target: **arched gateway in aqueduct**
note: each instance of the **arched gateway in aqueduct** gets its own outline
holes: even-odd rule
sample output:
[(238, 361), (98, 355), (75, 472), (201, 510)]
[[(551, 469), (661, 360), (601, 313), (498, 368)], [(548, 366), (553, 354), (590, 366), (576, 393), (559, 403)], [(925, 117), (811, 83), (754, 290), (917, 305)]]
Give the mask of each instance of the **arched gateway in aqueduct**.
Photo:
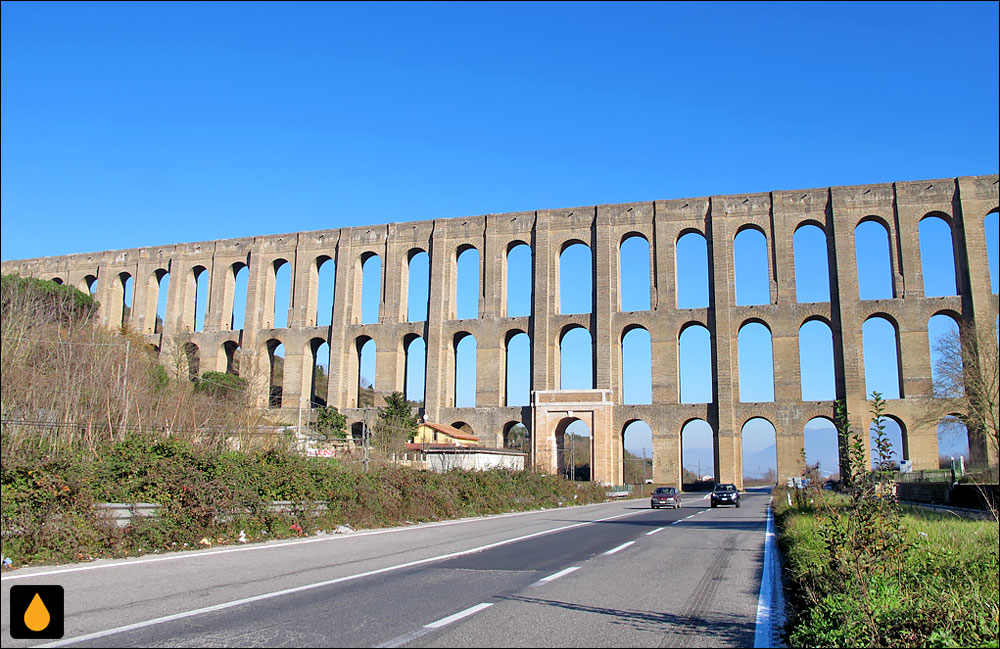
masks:
[[(500, 443), (514, 422), (529, 428), (533, 465), (556, 471), (556, 438), (571, 417), (584, 420), (591, 432), (592, 477), (611, 484), (623, 482), (623, 433), (629, 422), (644, 420), (653, 431), (653, 479), (678, 485), (681, 475), (681, 430), (688, 421), (703, 420), (713, 429), (717, 480), (742, 483), (741, 429), (755, 416), (768, 420), (776, 431), (778, 479), (801, 474), (804, 424), (816, 417), (832, 418), (833, 401), (802, 401), (800, 388), (799, 327), (820, 320), (832, 330), (836, 394), (847, 399), (855, 430), (867, 430), (862, 324), (876, 316), (891, 322), (896, 334), (900, 397), (890, 401), (888, 412), (903, 428), (904, 452), (916, 468), (937, 468), (937, 426), (920, 420), (932, 395), (928, 319), (943, 312), (965, 325), (996, 327), (998, 297), (991, 291), (984, 220), (998, 208), (998, 176), (983, 176), (545, 210), (264, 236), (4, 262), (3, 272), (61, 281), (86, 290), (96, 278), (102, 322), (113, 327), (125, 321), (124, 290), (130, 277), (135, 288), (128, 323), (164, 355), (184, 348), (199, 371), (234, 371), (234, 352), (265, 366), (278, 343), (285, 351), (281, 406), (292, 410), (311, 406), (314, 354), (323, 343), (330, 345), (328, 400), (354, 423), (366, 418), (358, 387), (361, 346), (370, 339), (376, 346), (375, 398), (404, 388), (408, 342), (420, 337), (426, 344), (425, 418), (429, 421), (464, 424), (485, 440)], [(751, 403), (740, 402), (738, 334), (746, 323), (763, 323), (772, 339), (774, 401)], [(951, 229), (956, 296), (924, 297), (919, 222), (930, 216), (941, 217)], [(797, 303), (793, 236), (804, 225), (816, 225), (825, 237), (829, 268), (830, 301)], [(706, 404), (681, 403), (678, 359), (680, 334), (693, 324), (710, 332), (713, 398)], [(770, 300), (763, 305), (737, 306), (734, 281), (734, 237), (751, 228), (766, 241)], [(860, 300), (855, 229), (869, 220), (884, 229), (891, 269), (890, 296), (877, 300)], [(677, 308), (676, 258), (678, 240), (689, 232), (704, 238), (707, 249), (708, 308)], [(560, 253), (573, 242), (587, 245), (592, 253), (592, 310), (584, 314), (560, 314)], [(629, 405), (622, 403), (624, 334), (639, 327), (649, 333), (651, 356), (651, 404)], [(621, 312), (620, 251), (624, 241), (637, 235), (649, 248), (649, 309)], [(563, 334), (579, 327), (592, 338), (593, 390), (560, 391), (560, 344)], [(532, 290), (530, 315), (507, 317), (507, 253), (520, 243), (530, 247)], [(521, 332), (530, 338), (530, 405), (506, 407), (507, 342)], [(479, 254), (478, 318), (457, 319), (456, 280), (459, 254), (473, 247)], [(427, 319), (410, 322), (406, 313), (409, 259), (423, 251), (430, 258)], [(456, 349), (466, 334), (474, 335), (476, 364), (475, 407), (455, 407)], [(378, 323), (361, 323), (362, 263), (374, 255), (382, 262)], [(316, 326), (320, 267), (329, 260), (336, 265), (331, 325)], [(274, 328), (276, 274), (287, 263), (291, 277), (287, 327)], [(232, 330), (236, 274), (248, 268), (245, 319), (242, 329)], [(196, 304), (198, 276), (209, 276), (207, 305)], [(165, 284), (168, 292), (162, 324), (157, 322), (158, 291)], [(205, 313), (202, 331), (195, 331), (195, 308)]]

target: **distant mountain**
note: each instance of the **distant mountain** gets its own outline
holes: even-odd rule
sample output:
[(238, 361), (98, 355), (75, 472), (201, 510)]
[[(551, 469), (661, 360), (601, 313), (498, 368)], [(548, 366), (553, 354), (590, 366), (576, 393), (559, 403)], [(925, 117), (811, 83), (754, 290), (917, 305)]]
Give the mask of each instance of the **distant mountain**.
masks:
[(776, 470), (776, 445), (773, 444), (743, 458), (743, 472), (745, 477), (761, 477), (770, 469)]

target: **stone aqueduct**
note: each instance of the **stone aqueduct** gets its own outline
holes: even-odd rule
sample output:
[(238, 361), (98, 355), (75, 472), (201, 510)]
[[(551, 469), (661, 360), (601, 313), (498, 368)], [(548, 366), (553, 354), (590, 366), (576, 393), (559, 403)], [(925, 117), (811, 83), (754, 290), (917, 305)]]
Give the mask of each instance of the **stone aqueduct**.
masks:
[[(593, 479), (616, 484), (623, 482), (623, 431), (631, 421), (644, 420), (653, 430), (653, 478), (660, 483), (681, 482), (681, 430), (686, 422), (701, 418), (714, 430), (717, 479), (742, 483), (741, 428), (751, 417), (765, 418), (775, 426), (779, 480), (802, 472), (803, 426), (814, 417), (832, 417), (833, 401), (801, 401), (798, 330), (807, 320), (822, 319), (833, 331), (836, 392), (847, 401), (856, 430), (867, 430), (862, 324), (871, 316), (884, 316), (896, 326), (902, 398), (890, 402), (889, 411), (904, 427), (906, 454), (917, 469), (938, 466), (936, 424), (921, 420), (932, 394), (928, 319), (936, 313), (948, 313), (965, 326), (995, 327), (999, 299), (991, 291), (984, 217), (998, 208), (998, 176), (970, 177), (545, 210), (274, 235), (4, 262), (2, 272), (62, 281), (85, 289), (95, 277), (103, 324), (114, 327), (122, 322), (125, 277), (135, 278), (129, 326), (164, 354), (173, 345), (197, 344), (201, 371), (226, 371), (231, 349), (265, 351), (279, 341), (285, 348), (283, 402), (289, 408), (309, 408), (314, 347), (327, 341), (330, 351), (328, 398), (353, 424), (371, 415), (358, 405), (359, 342), (369, 338), (377, 342), (375, 398), (403, 389), (405, 366), (404, 341), (420, 335), (426, 342), (425, 418), (429, 421), (466, 424), (482, 438), (502, 444), (504, 431), (518, 421), (530, 430), (532, 463), (554, 472), (556, 440), (570, 416), (585, 420), (591, 431)], [(750, 321), (764, 323), (773, 337), (774, 402), (744, 403), (739, 400), (737, 338), (741, 326)], [(890, 235), (893, 299), (859, 300), (854, 228), (867, 219), (881, 223)], [(918, 223), (930, 214), (944, 218), (952, 228), (957, 296), (924, 297)], [(792, 235), (804, 224), (814, 224), (825, 232), (830, 270), (830, 302), (797, 303)], [(733, 238), (746, 227), (760, 230), (767, 242), (771, 303), (754, 307), (735, 304)], [(679, 333), (692, 322), (705, 326), (711, 334), (714, 400), (706, 405), (679, 402)], [(677, 309), (675, 276), (677, 240), (688, 231), (702, 233), (708, 248), (709, 308)], [(560, 314), (558, 261), (563, 248), (576, 241), (589, 245), (593, 256), (593, 308), (590, 314)], [(619, 250), (624, 238), (639, 235), (649, 243), (650, 307), (647, 311), (620, 312)], [(622, 404), (622, 339), (635, 326), (649, 331), (652, 361), (652, 403), (643, 405)], [(587, 328), (593, 339), (594, 391), (559, 391), (560, 337), (573, 327)], [(531, 316), (506, 317), (506, 253), (518, 242), (530, 245), (533, 290)], [(530, 336), (531, 405), (505, 407), (505, 344), (518, 331)], [(479, 318), (456, 320), (456, 255), (470, 246), (480, 251)], [(477, 346), (476, 408), (454, 408), (456, 336), (473, 333)], [(407, 262), (414, 250), (430, 254), (428, 316), (424, 322), (406, 321)], [(373, 254), (383, 259), (379, 323), (361, 324), (361, 262)], [(318, 265), (328, 258), (335, 260), (335, 291), (331, 326), (316, 327)], [(275, 268), (282, 260), (290, 263), (292, 282), (287, 328), (273, 329)], [(236, 270), (249, 267), (244, 329), (230, 330)], [(202, 332), (193, 332), (196, 274), (209, 271), (209, 299)], [(168, 272), (171, 278), (162, 326), (156, 324), (158, 278)]]

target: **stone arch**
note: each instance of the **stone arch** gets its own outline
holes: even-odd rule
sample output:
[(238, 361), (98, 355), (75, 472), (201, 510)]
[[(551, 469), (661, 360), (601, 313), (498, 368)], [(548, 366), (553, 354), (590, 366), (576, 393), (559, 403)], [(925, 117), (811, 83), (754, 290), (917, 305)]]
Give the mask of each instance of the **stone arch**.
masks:
[[(710, 481), (700, 480), (704, 476), (717, 476), (717, 434), (711, 424), (704, 419), (696, 417), (686, 419), (681, 427), (680, 436), (681, 440), (680, 449), (682, 472), (682, 485), (685, 490), (697, 490), (704, 489)], [(692, 480), (692, 476), (697, 479)]]
[(505, 397), (505, 406), (528, 406), (530, 402), (531, 378), (531, 342), (529, 333), (519, 329), (511, 329), (506, 332), (504, 339)]
[(367, 251), (359, 254), (358, 262), (361, 279), (361, 298), (358, 304), (359, 308), (357, 312), (360, 316), (360, 324), (375, 324), (379, 322), (381, 309), (382, 293), (382, 259), (376, 252)]
[(61, 285), (65, 282), (64, 281), (61, 277), (57, 276), (53, 276), (50, 281), (54, 282), (56, 284)]
[(116, 286), (116, 292), (120, 289), (120, 302), (117, 308), (120, 307), (121, 313), (119, 320), (122, 326), (126, 326), (129, 322), (133, 306), (134, 288), (134, 281), (130, 273), (123, 271), (118, 274), (118, 279), (121, 287)]
[(734, 286), (737, 306), (744, 306), (770, 304), (771, 300), (770, 293), (770, 264), (769, 243), (767, 233), (756, 224), (748, 223), (739, 227), (733, 239), (734, 272), (735, 276)]
[(954, 398), (963, 396), (964, 377), (963, 373), (964, 361), (961, 350), (961, 338), (963, 334), (961, 324), (961, 316), (952, 309), (938, 309), (928, 320), (927, 327), (933, 394), (936, 398)]
[(578, 239), (569, 239), (560, 246), (559, 262), (558, 314), (593, 314), (593, 251), (589, 245)]
[(675, 250), (675, 265), (674, 270), (676, 297), (676, 307), (680, 309), (695, 308), (706, 308), (710, 306), (711, 296), (709, 284), (710, 267), (708, 240), (703, 232), (695, 228), (684, 228), (679, 234), (674, 244)]
[(227, 309), (230, 315), (229, 322), (230, 330), (241, 330), (245, 328), (246, 303), (248, 291), (249, 277), (249, 266), (241, 261), (236, 261), (230, 267), (226, 277)]
[(362, 408), (375, 406), (375, 387), (377, 367), (377, 344), (370, 336), (362, 335), (355, 338), (355, 345), (357, 357), (356, 391), (357, 407)]
[(866, 318), (862, 326), (862, 335), (863, 359), (865, 370), (865, 393), (870, 396), (875, 391), (880, 392), (885, 399), (903, 399), (903, 384), (900, 339), (898, 321), (886, 312), (877, 312)]
[(156, 297), (153, 303), (153, 318), (152, 333), (162, 333), (166, 315), (166, 309), (168, 297), (170, 277), (169, 271), (162, 268), (158, 268), (151, 274), (151, 283), (155, 288), (155, 292), (151, 291)]
[(419, 407), (423, 407), (425, 400), (426, 368), (426, 343), (422, 336), (411, 332), (403, 337), (402, 344), (405, 361), (405, 370), (404, 395), (407, 401), (418, 403)]
[(793, 251), (796, 286), (796, 302), (803, 303), (829, 302), (831, 293), (830, 268), (828, 251), (829, 239), (825, 226), (813, 219), (805, 219), (796, 226), (793, 236)]
[(476, 434), (472, 426), (467, 423), (463, 421), (458, 421), (451, 424), (452, 427), (462, 431), (470, 435), (474, 435)]
[(81, 291), (92, 295), (96, 295), (98, 284), (97, 286), (98, 279), (96, 275), (90, 274), (86, 274), (78, 287)]
[(560, 367), (558, 384), (560, 389), (593, 389), (595, 384), (595, 372), (593, 354), (593, 340), (591, 332), (588, 328), (578, 324), (565, 325), (559, 336)]
[(515, 317), (530, 316), (532, 312), (532, 295), (533, 291), (532, 270), (532, 260), (533, 252), (529, 244), (520, 240), (514, 240), (507, 244), (505, 259), (504, 303), (507, 317)]
[(802, 401), (814, 401), (835, 400), (837, 396), (837, 369), (834, 335), (833, 329), (828, 319), (822, 316), (814, 315), (805, 319), (798, 329), (799, 361), (800, 367), (800, 395)]
[(287, 328), (291, 301), (292, 282), (291, 273), (291, 264), (286, 259), (278, 258), (273, 260), (271, 264), (273, 292), (272, 301), (272, 328)]
[(226, 373), (236, 375), (240, 375), (240, 360), (239, 356), (240, 346), (238, 342), (230, 340), (223, 343), (223, 350), (226, 361)]
[(457, 247), (455, 260), (456, 268), (456, 319), (479, 319), (480, 305), (482, 292), (481, 269), (482, 261), (480, 251), (476, 246), (466, 243)]
[(188, 379), (193, 382), (197, 380), (200, 375), (200, 350), (198, 345), (190, 341), (184, 344), (184, 353), (187, 363), (188, 375)]
[(453, 401), (454, 407), (475, 407), (477, 402), (476, 388), (478, 345), (475, 335), (467, 331), (460, 331), (453, 336), (454, 375), (454, 384)]
[(941, 212), (934, 211), (926, 214), (920, 219), (918, 226), (919, 243), (924, 295), (929, 297), (958, 295), (958, 270), (956, 262), (953, 222), (950, 216)]
[(646, 236), (640, 232), (630, 231), (621, 237), (618, 248), (618, 295), (619, 301), (618, 310), (623, 312), (646, 311), (650, 309), (653, 284), (651, 246)]
[[(900, 460), (910, 459), (906, 426), (901, 418), (893, 414), (886, 413), (883, 418), (883, 425), (886, 437), (891, 445), (889, 449), (888, 462), (883, 462), (881, 468), (887, 470), (898, 470)], [(869, 427), (870, 446), (871, 450), (871, 465), (873, 469), (880, 469), (880, 461), (875, 441), (876, 437), (877, 423), (874, 419)]]
[[(952, 462), (961, 456), (966, 467), (983, 468), (988, 465), (988, 460), (985, 436), (981, 434), (977, 435), (971, 434), (968, 428), (957, 413), (949, 413), (940, 419), (937, 424), (937, 433), (939, 468), (952, 468)], [(960, 469), (960, 465), (956, 461), (955, 468)]]
[(316, 278), (316, 293), (315, 297), (316, 311), (312, 315), (315, 326), (330, 326), (333, 321), (333, 309), (336, 302), (336, 260), (330, 255), (322, 254), (315, 257), (312, 268)]
[(748, 318), (740, 325), (737, 336), (739, 375), (739, 402), (774, 402), (774, 387), (773, 336), (770, 326), (764, 321), (758, 318)]
[(742, 459), (742, 477), (744, 484), (749, 482), (759, 484), (776, 484), (778, 479), (777, 448), (777, 433), (774, 424), (768, 418), (759, 416), (747, 419), (741, 427)]
[[(592, 480), (593, 457), (592, 448), (593, 432), (581, 418), (568, 416), (560, 419), (555, 428), (556, 456), (557, 460), (557, 474), (573, 480)], [(586, 451), (583, 450), (582, 436), (591, 439), (586, 444)], [(581, 465), (583, 458), (587, 462)]]
[(209, 282), (210, 278), (208, 269), (204, 266), (200, 265), (196, 265), (192, 269), (193, 290), (191, 299), (192, 309), (189, 322), (194, 332), (200, 332), (204, 330), (204, 322), (208, 311), (210, 295), (209, 290)]
[(268, 407), (273, 408), (281, 408), (283, 404), (283, 396), (285, 369), (285, 356), (287, 352), (282, 341), (276, 338), (271, 338), (265, 343), (268, 354), (269, 365), (268, 398)]
[(504, 424), (502, 430), (502, 442), (504, 448), (521, 452), (527, 452), (530, 448), (530, 431), (521, 421), (511, 420)]
[(631, 324), (624, 327), (620, 340), (620, 366), (621, 404), (652, 404), (652, 349), (650, 332), (644, 327), (637, 324)]
[[(623, 451), (621, 455), (622, 459), (622, 473), (625, 484), (641, 484), (654, 475), (652, 451), (652, 430), (648, 423), (639, 418), (632, 418), (625, 422), (622, 428), (620, 441)], [(640, 444), (642, 449), (640, 453), (635, 452)]]
[(415, 247), (407, 251), (406, 260), (403, 269), (403, 279), (400, 283), (400, 290), (405, 292), (401, 297), (401, 301), (406, 304), (407, 311), (406, 316), (407, 321), (414, 322), (421, 322), (426, 321), (428, 317), (430, 287), (430, 258), (428, 252), (421, 248)]
[(854, 229), (853, 233), (859, 300), (891, 299), (896, 297), (895, 290), (893, 256), (893, 247), (891, 237), (892, 228), (882, 216), (868, 215), (859, 220)]
[(328, 396), (330, 353), (330, 347), (326, 339), (321, 337), (313, 337), (308, 344), (308, 349), (310, 353), (309, 403), (312, 408), (326, 407), (329, 401)]
[(840, 474), (842, 452), (836, 426), (833, 420), (827, 416), (816, 416), (809, 419), (803, 427), (803, 452), (807, 467), (816, 467), (817, 478), (833, 477), (835, 473)]
[(678, 335), (678, 398), (681, 403), (711, 403), (715, 400), (713, 351), (710, 330), (704, 323), (697, 321), (689, 321), (682, 326)]

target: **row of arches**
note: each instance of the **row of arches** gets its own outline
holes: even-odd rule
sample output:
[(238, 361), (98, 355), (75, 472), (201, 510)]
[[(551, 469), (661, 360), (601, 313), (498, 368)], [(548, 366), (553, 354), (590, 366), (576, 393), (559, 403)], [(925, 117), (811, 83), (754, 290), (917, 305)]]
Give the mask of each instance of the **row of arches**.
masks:
[[(716, 433), (707, 421), (696, 418), (687, 421), (681, 426), (677, 460), (682, 484), (697, 489), (697, 483), (718, 480), (716, 463), (718, 444)], [(746, 484), (775, 484), (778, 479), (778, 437), (774, 425), (766, 418), (752, 417), (740, 427), (742, 476)], [(801, 452), (807, 473), (818, 479), (840, 479), (842, 450), (835, 424), (827, 417), (815, 417), (807, 422), (801, 432)], [(568, 478), (591, 479), (591, 433), (583, 419), (568, 417), (559, 421), (553, 433), (556, 441), (557, 471)], [(639, 482), (653, 475), (655, 462), (671, 461), (667, 458), (653, 456), (653, 430), (644, 420), (635, 419), (626, 422), (619, 435), (622, 448), (622, 474), (628, 483)], [(954, 458), (963, 457), (967, 465), (981, 462), (971, 445), (966, 427), (955, 419), (946, 416), (938, 422), (938, 450), (940, 467), (946, 468)], [(906, 425), (899, 418), (888, 414), (882, 422), (890, 447), (889, 463), (897, 467), (910, 457)], [(520, 422), (512, 421), (503, 426), (503, 447), (521, 450), (530, 444), (531, 431)], [(869, 447), (873, 448), (878, 426), (873, 421), (869, 429)], [(877, 469), (878, 457), (872, 457), (872, 467)], [(792, 473), (799, 475), (802, 469), (797, 466)], [(789, 467), (784, 467), (782, 472), (789, 473)]]
[[(859, 299), (865, 300), (897, 298), (894, 278), (900, 262), (894, 262), (890, 223), (880, 216), (868, 215), (855, 226), (854, 237)], [(918, 222), (924, 296), (945, 296), (959, 293), (952, 219), (943, 213), (929, 213)], [(745, 224), (733, 237), (735, 300), (738, 307), (771, 303), (771, 256), (765, 231), (755, 224)], [(803, 221), (794, 230), (793, 246), (797, 302), (806, 303), (828, 302), (832, 293), (828, 237), (825, 227), (817, 221)], [(680, 233), (675, 243), (676, 308), (709, 308), (710, 252), (705, 234), (692, 228)], [(581, 240), (568, 240), (559, 250), (558, 312), (565, 314), (592, 314), (594, 305), (594, 266), (591, 248)], [(631, 231), (619, 241), (619, 311), (649, 311), (654, 276), (650, 245), (645, 235)], [(508, 318), (532, 314), (532, 250), (525, 241), (512, 241), (506, 249), (502, 297)], [(456, 248), (450, 319), (478, 319), (482, 289), (480, 251), (468, 243)], [(407, 321), (425, 321), (428, 316), (430, 289), (430, 256), (424, 249), (412, 248), (400, 270)], [(292, 299), (292, 264), (285, 258), (271, 260), (264, 286), (268, 308), (264, 315), (264, 328), (286, 328)], [(310, 264), (310, 286), (315, 286), (315, 313), (307, 314), (305, 326), (329, 326), (332, 322), (337, 263), (331, 255), (318, 255)], [(237, 260), (224, 270), (223, 328), (244, 329), (249, 277), (249, 263)], [(382, 258), (372, 251), (360, 255), (360, 313), (356, 321), (364, 324), (379, 323), (383, 279)], [(182, 328), (202, 332), (209, 305), (209, 269), (197, 264), (189, 272)], [(152, 331), (159, 331), (166, 316), (166, 297), (171, 273), (160, 267), (147, 280), (148, 303), (155, 304), (156, 323)], [(998, 292), (998, 213), (994, 210), (984, 218), (992, 291)], [(130, 317), (134, 288), (133, 278), (125, 271), (113, 279), (113, 304), (121, 307), (123, 325)], [(92, 294), (97, 290), (97, 276), (88, 274), (77, 287)]]
[[(773, 485), (777, 477), (777, 434), (772, 423), (765, 418), (755, 417), (746, 421), (741, 428), (741, 459), (744, 481)], [(802, 431), (802, 452), (807, 472), (821, 479), (840, 479), (842, 452), (840, 438), (833, 421), (825, 417), (815, 417), (807, 422)], [(681, 431), (681, 465), (687, 478), (716, 476), (714, 449), (717, 445), (714, 431), (709, 423), (701, 419), (695, 419), (685, 423)], [(979, 461), (971, 447), (967, 429), (961, 422), (951, 417), (944, 417), (937, 423), (939, 463), (944, 467), (952, 457), (964, 457), (967, 464)], [(888, 414), (881, 422), (890, 445), (888, 461), (897, 468), (903, 460), (911, 459), (906, 425), (897, 417)], [(869, 448), (873, 448), (878, 429), (877, 423), (871, 422), (869, 429)], [(879, 457), (872, 455), (871, 468), (878, 468)]]
[[(755, 417), (747, 420), (740, 429), (742, 477), (747, 484), (775, 484), (778, 479), (778, 437), (774, 426), (767, 418)], [(690, 487), (719, 479), (716, 464), (718, 442), (715, 431), (707, 421), (695, 417), (681, 426), (678, 458), (682, 483)], [(825, 417), (815, 417), (807, 422), (802, 430), (801, 451), (807, 473), (818, 479), (839, 479), (841, 468), (840, 438), (833, 421)], [(583, 420), (570, 417), (560, 421), (555, 430), (558, 472), (579, 479), (590, 479), (589, 430)], [(651, 477), (654, 462), (666, 459), (653, 457), (652, 428), (639, 418), (626, 423), (620, 434), (622, 449), (622, 474), (629, 483)], [(939, 464), (944, 469), (954, 458), (963, 457), (968, 465), (979, 462), (964, 425), (954, 418), (946, 417), (940, 420), (937, 428)], [(906, 426), (899, 418), (889, 414), (881, 422), (890, 444), (889, 462), (894, 468), (910, 458)], [(522, 429), (521, 438), (530, 437), (530, 432), (520, 423), (510, 422), (504, 428), (504, 446), (515, 447), (513, 433), (518, 426)], [(872, 421), (869, 431), (869, 447), (873, 448), (879, 425)], [(872, 468), (878, 468), (879, 457), (872, 456)]]
[[(878, 391), (887, 399), (903, 398), (902, 368), (898, 332), (895, 322), (884, 316), (871, 316), (862, 327), (866, 395)], [(818, 318), (805, 321), (799, 329), (800, 392), (802, 401), (824, 401), (837, 399), (837, 380), (833, 332), (828, 323)], [(771, 332), (763, 322), (747, 321), (738, 333), (739, 398), (740, 402), (773, 402), (776, 396)], [(678, 400), (685, 404), (712, 403), (716, 397), (713, 387), (714, 366), (711, 334), (705, 325), (689, 322), (678, 335)], [(646, 328), (636, 325), (624, 329), (620, 340), (621, 404), (652, 404), (652, 339)], [(570, 325), (560, 339), (560, 389), (594, 389), (593, 340), (588, 328)], [(531, 388), (531, 341), (526, 331), (510, 330), (504, 338), (504, 406), (528, 406)], [(477, 407), (477, 395), (478, 345), (474, 334), (460, 331), (453, 336), (449, 405), (455, 407)], [(405, 363), (403, 391), (408, 401), (423, 405), (427, 359), (426, 341), (418, 334), (408, 334), (401, 342)], [(949, 396), (953, 387), (942, 374), (939, 356), (934, 353), (940, 341), (959, 335), (955, 314), (941, 312), (929, 318), (928, 333), (934, 396)], [(363, 335), (355, 340), (358, 369), (356, 395), (358, 406), (372, 405), (376, 372), (377, 344), (372, 338)], [(326, 405), (326, 379), (330, 365), (330, 346), (320, 337), (307, 343), (312, 357), (312, 390), (309, 401), (314, 405)], [(279, 406), (283, 372), (284, 345), (276, 338), (266, 342), (271, 369), (270, 402), (274, 408)], [(238, 372), (233, 341), (225, 343), (227, 371)]]

